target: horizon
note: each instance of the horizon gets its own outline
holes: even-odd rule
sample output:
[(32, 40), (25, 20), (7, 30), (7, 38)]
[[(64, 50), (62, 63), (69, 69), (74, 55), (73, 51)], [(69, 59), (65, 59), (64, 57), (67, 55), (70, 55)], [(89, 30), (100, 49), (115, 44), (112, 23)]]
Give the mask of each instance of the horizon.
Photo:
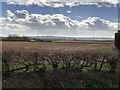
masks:
[[(107, 38), (105, 39), (109, 38), (114, 39), (114, 37), (96, 37), (90, 36), (92, 37), (86, 36), (82, 36), (84, 37), (78, 36), (63, 36), (55, 35), (51, 36), (45, 35), (31, 35), (33, 36), (29, 35), (21, 35), (15, 34), (19, 36), (17, 37), (25, 37), (23, 36), (28, 37), (57, 37), (70, 38)], [(3, 37), (9, 37), (9, 35), (6, 36), (0, 36)], [(12, 34), (11, 34), (10, 35), (14, 35)]]

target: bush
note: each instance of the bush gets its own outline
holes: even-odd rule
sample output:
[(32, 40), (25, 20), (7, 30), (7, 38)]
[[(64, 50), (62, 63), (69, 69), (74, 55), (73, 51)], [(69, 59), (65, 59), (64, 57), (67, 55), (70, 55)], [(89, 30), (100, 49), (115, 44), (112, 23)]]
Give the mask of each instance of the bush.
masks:
[[(108, 66), (111, 68), (106, 68), (106, 70), (109, 70), (111, 72), (115, 72), (117, 67), (118, 57), (118, 55), (114, 52), (108, 53), (100, 51), (93, 51), (95, 50), (89, 51), (85, 51), (70, 53), (64, 52), (50, 51), (52, 52), (40, 51), (22, 50), (21, 51), (15, 50), (9, 50), (7, 51), (3, 51), (3, 57), (2, 55), (3, 61), (3, 71), (4, 73), (13, 72), (44, 72), (48, 70), (64, 69), (68, 68), (72, 68), (76, 70), (82, 71), (86, 69), (87, 70), (92, 70), (90, 69), (97, 71), (102, 71), (102, 70), (106, 64)], [(51, 66), (52, 68), (49, 67)], [(11, 54), (12, 52), (12, 56)], [(44, 52), (46, 53), (43, 53)]]

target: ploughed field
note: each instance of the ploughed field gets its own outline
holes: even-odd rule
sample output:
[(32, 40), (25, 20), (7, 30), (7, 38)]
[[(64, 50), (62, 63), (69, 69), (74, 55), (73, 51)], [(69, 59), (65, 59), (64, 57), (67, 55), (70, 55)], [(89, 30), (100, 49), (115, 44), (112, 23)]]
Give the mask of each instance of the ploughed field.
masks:
[(87, 42), (88, 41), (82, 42), (83, 41), (75, 42), (70, 41), (68, 42), (14, 42), (4, 41), (6, 42), (2, 42), (2, 48), (3, 50), (12, 49), (24, 49), (39, 50), (43, 49), (46, 50), (56, 50), (65, 51), (63, 50), (68, 51), (74, 51), (89, 50), (94, 50), (99, 49), (97, 50), (101, 49), (100, 50), (102, 49), (105, 50), (109, 50), (114, 49), (114, 42), (95, 42), (97, 41), (93, 42), (95, 41)]

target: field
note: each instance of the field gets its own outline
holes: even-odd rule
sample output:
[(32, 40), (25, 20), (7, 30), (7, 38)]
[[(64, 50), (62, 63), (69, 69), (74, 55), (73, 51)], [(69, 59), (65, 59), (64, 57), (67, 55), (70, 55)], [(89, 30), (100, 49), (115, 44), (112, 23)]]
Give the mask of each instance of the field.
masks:
[(79, 41), (75, 42), (71, 41), (63, 41), (43, 42), (14, 42), (4, 41), (3, 43), (2, 41), (3, 62), (3, 88), (90, 88), (115, 88), (119, 87), (118, 80), (118, 71), (117, 69), (118, 53), (114, 46), (114, 42), (103, 42), (93, 41), (89, 42), (83, 41)]
[(61, 50), (74, 51), (79, 50), (77, 51), (84, 50), (90, 50), (101, 49), (105, 50), (103, 49), (109, 49), (107, 50), (116, 48), (114, 46), (114, 42), (92, 42), (94, 41), (88, 42), (81, 42), (83, 41), (75, 42), (70, 41), (68, 42), (63, 42), (57, 41), (55, 42), (2, 42), (2, 46), (3, 50), (10, 49), (27, 49), (38, 50), (42, 49), (47, 50)]

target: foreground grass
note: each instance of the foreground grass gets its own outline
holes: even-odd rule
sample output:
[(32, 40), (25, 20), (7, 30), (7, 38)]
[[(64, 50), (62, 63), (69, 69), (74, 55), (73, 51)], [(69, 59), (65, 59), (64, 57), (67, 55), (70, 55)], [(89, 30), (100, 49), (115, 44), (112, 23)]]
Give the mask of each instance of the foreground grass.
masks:
[(23, 73), (16, 73), (12, 74), (8, 77), (9, 76), (3, 76), (3, 88), (117, 88), (118, 86), (118, 80), (117, 73), (112, 73), (99, 71), (95, 71), (81, 72), (78, 70), (67, 69), (65, 70), (54, 70), (53, 72), (37, 73), (32, 73), (32, 72), (21, 74)]

